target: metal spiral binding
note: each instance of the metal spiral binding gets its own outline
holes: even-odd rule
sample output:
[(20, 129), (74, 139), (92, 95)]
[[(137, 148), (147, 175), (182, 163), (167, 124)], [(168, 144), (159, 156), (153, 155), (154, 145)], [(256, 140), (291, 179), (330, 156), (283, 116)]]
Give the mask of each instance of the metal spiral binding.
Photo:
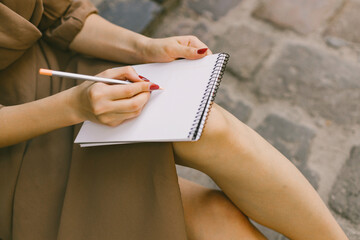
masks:
[(197, 111), (196, 116), (189, 133), (188, 138), (194, 141), (198, 140), (200, 138), (202, 131), (204, 127), (210, 110), (214, 100), (215, 100), (216, 94), (225, 71), (226, 66), (230, 56), (226, 53), (220, 53), (218, 56), (208, 84), (205, 91), (204, 95)]

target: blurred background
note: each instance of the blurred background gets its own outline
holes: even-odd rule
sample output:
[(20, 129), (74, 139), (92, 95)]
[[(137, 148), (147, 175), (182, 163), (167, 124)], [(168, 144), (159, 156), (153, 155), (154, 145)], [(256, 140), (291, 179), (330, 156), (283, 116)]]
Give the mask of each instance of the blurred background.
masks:
[[(102, 16), (114, 23), (155, 38), (179, 35), (195, 35), (209, 46), (213, 52), (228, 52), (231, 56), (229, 64), (216, 99), (217, 103), (230, 111), (238, 118), (253, 128), (271, 143), (294, 163), (307, 178), (327, 204), (338, 221), (352, 240), (360, 240), (360, 0), (119, 0), (92, 0)], [(217, 188), (216, 184), (206, 175), (194, 170), (177, 166), (179, 175), (208, 187)], [(264, 227), (257, 225), (270, 240), (283, 240), (287, 238)]]

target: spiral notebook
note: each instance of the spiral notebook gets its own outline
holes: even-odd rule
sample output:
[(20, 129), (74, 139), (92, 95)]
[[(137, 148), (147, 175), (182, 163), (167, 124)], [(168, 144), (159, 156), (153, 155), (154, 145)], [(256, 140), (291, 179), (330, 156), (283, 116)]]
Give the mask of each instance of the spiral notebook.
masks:
[(128, 120), (116, 127), (111, 127), (87, 121), (84, 122), (75, 140), (75, 143), (80, 143), (82, 147), (142, 142), (163, 142), (186, 141), (197, 141), (201, 135), (209, 112), (224, 72), (229, 56), (226, 52), (207, 56), (198, 60), (178, 60), (168, 63), (157, 63), (137, 65), (133, 66), (137, 73), (149, 79), (160, 86), (165, 90), (153, 91), (149, 101), (143, 109), (141, 114), (136, 118)]

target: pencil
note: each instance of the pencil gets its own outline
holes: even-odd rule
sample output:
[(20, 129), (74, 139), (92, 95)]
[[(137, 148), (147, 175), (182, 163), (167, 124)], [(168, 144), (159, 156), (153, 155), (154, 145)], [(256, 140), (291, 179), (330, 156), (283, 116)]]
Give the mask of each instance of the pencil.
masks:
[(132, 82), (107, 78), (92, 76), (80, 74), (70, 73), (66, 72), (58, 71), (47, 69), (42, 69), (42, 67), (39, 71), (39, 74), (43, 75), (52, 76), (57, 76), (66, 78), (77, 79), (93, 81), (108, 83), (119, 84), (131, 84)]

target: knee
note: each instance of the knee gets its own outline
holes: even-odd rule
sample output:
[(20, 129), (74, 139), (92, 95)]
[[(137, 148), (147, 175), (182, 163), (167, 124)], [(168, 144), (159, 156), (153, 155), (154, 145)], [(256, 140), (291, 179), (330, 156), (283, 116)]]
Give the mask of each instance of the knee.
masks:
[(176, 163), (182, 165), (197, 169), (198, 170), (206, 172), (207, 167), (216, 166), (221, 159), (217, 156), (222, 153), (219, 149), (226, 148), (232, 140), (231, 138), (232, 134), (231, 133), (232, 129), (231, 127), (232, 121), (223, 109), (219, 105), (214, 104), (210, 112), (207, 120), (201, 137), (199, 141), (195, 142), (177, 142), (173, 143), (174, 150)]
[(225, 110), (223, 109), (218, 105), (214, 103), (209, 114), (200, 140), (204, 140), (202, 139), (209, 140), (216, 139), (216, 141), (223, 140), (227, 139), (226, 138), (229, 134), (231, 130), (231, 122), (230, 122), (228, 117), (225, 113)]

